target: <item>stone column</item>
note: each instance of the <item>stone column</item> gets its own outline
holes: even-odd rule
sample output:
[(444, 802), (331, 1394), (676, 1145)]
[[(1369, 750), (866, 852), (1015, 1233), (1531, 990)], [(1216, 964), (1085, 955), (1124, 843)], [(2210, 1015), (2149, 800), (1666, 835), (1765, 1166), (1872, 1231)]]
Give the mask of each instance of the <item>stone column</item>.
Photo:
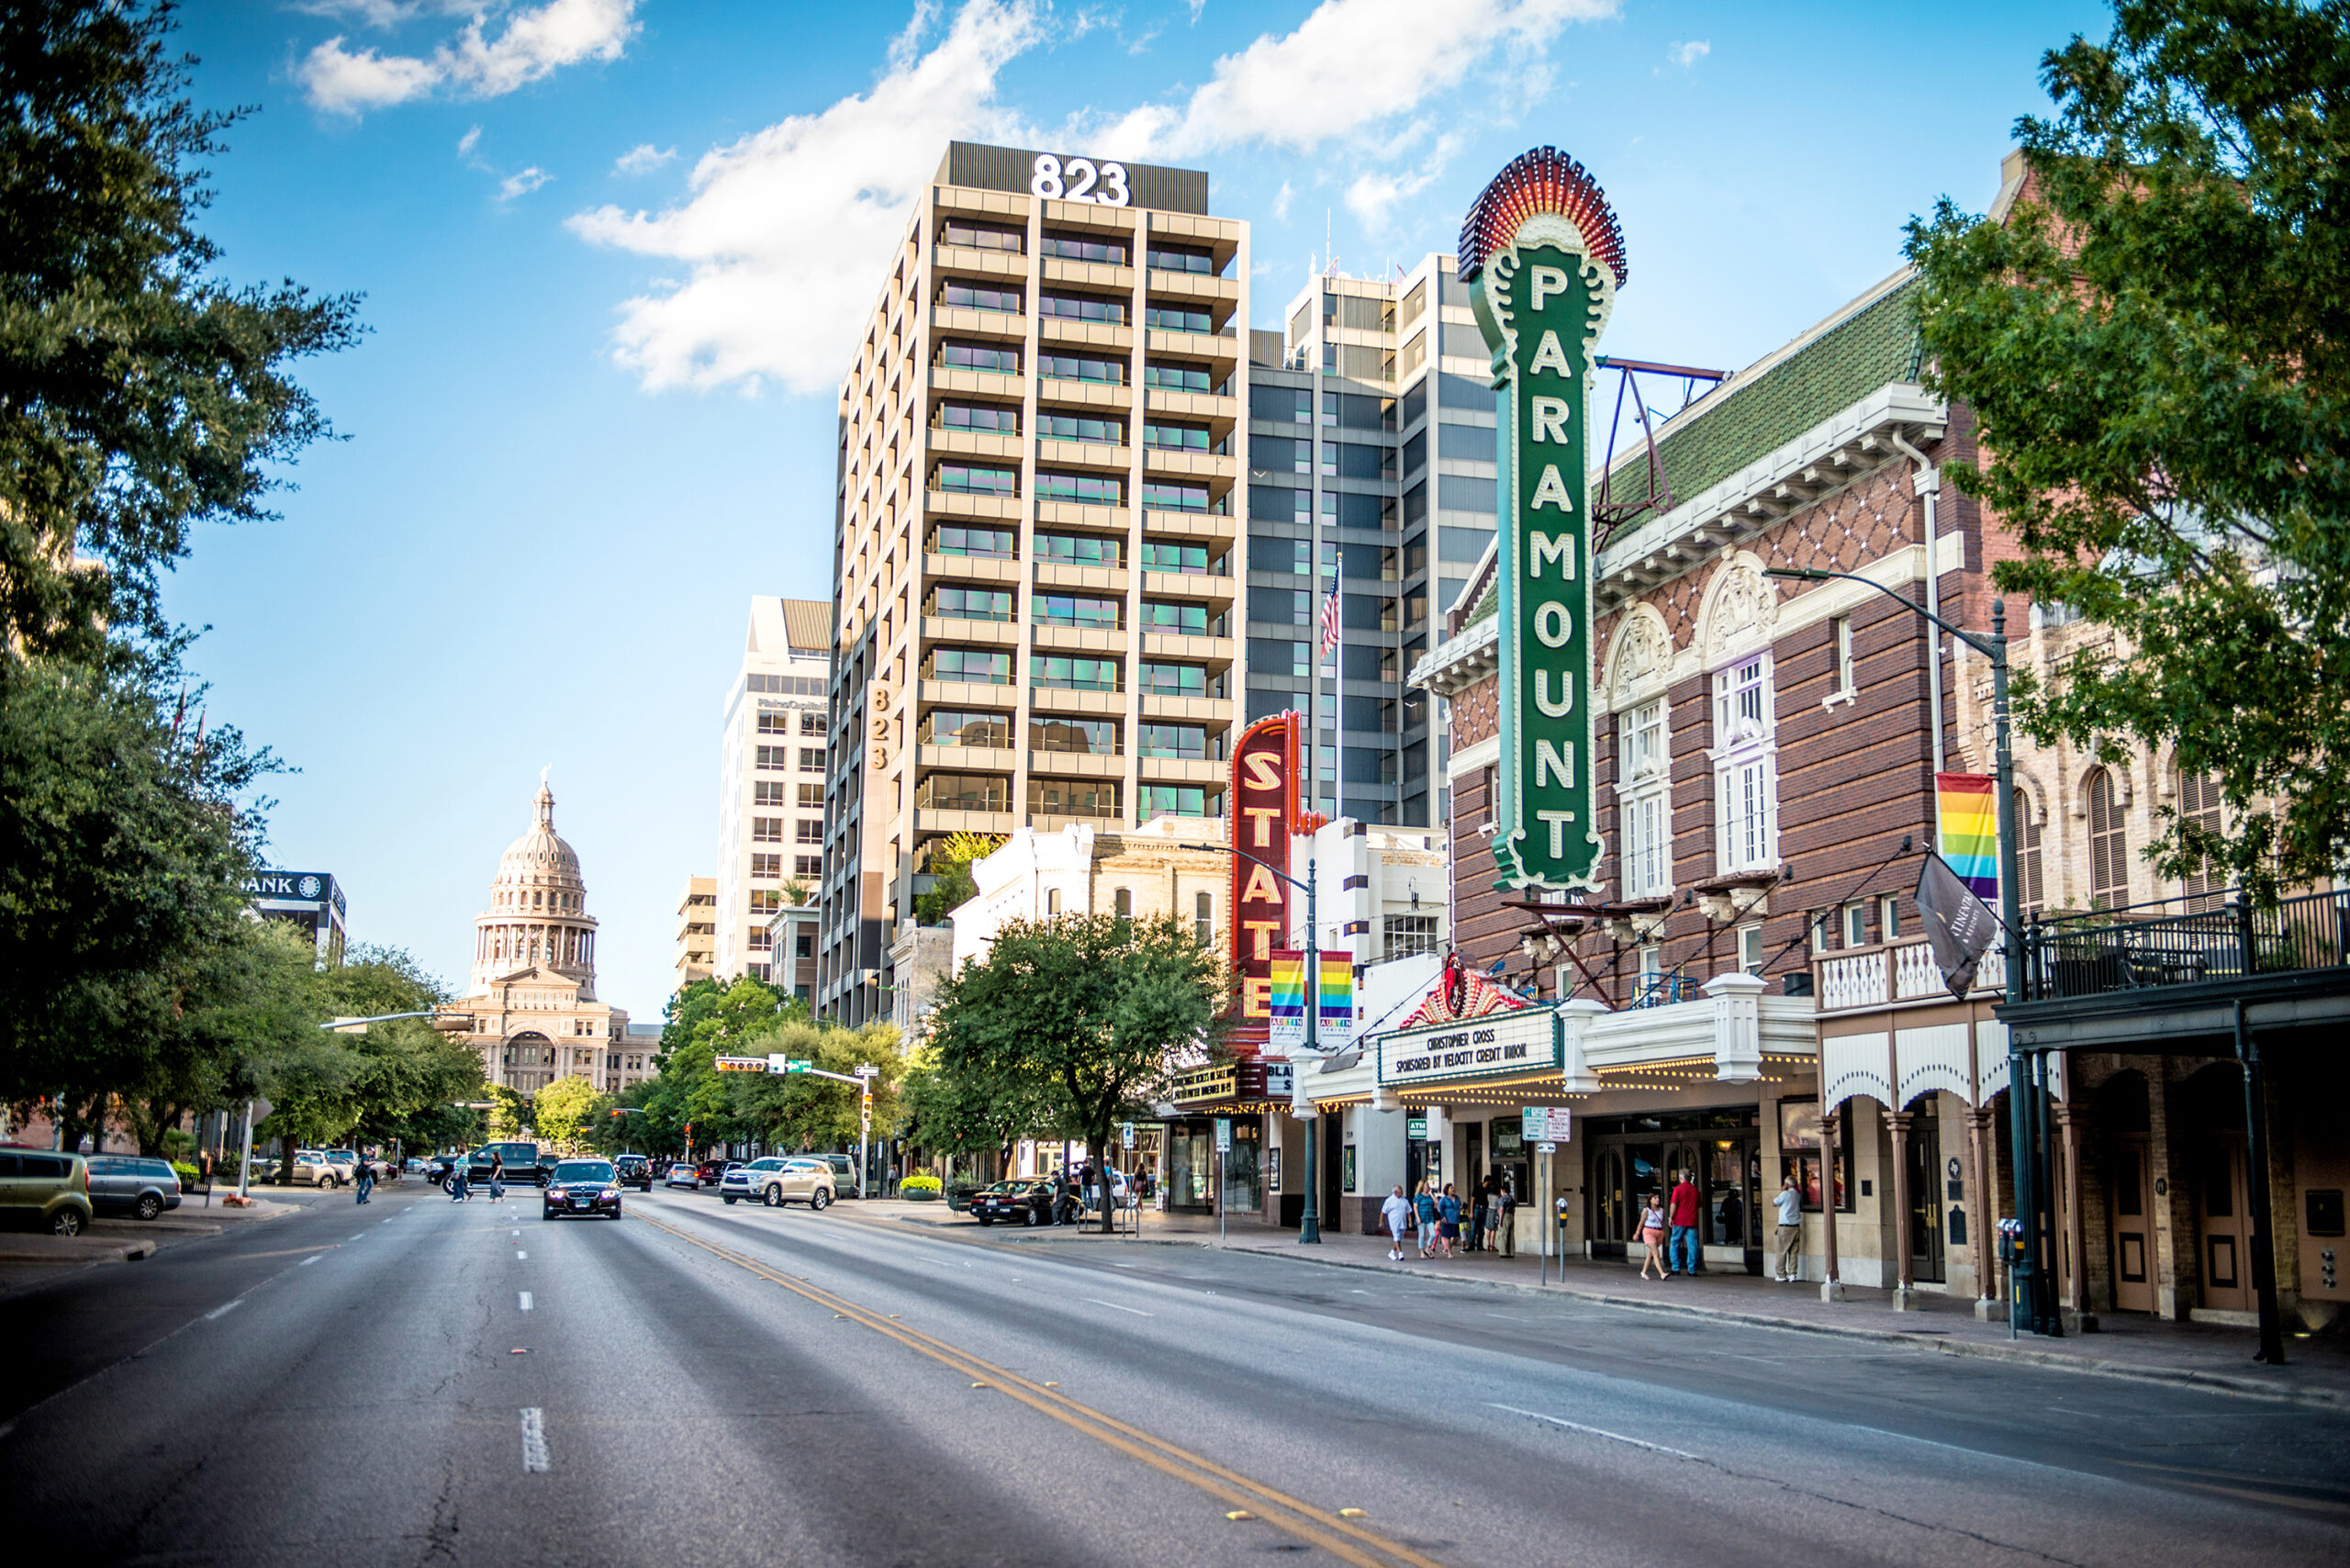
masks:
[(2061, 1185), (2058, 1224), (2064, 1240), (2058, 1253), (2062, 1268), (2059, 1302), (2068, 1333), (2097, 1331), (2097, 1316), (2087, 1309), (2085, 1296), (2086, 1245), (2084, 1208), (2080, 1192), (2081, 1174), (2079, 1114), (2070, 1100), (2053, 1102), (2052, 1108), (2061, 1143)]
[(1908, 1175), (1907, 1167), (1908, 1137), (1912, 1120), (1910, 1112), (1884, 1110), (1883, 1118), (1890, 1135), (1892, 1146), (1891, 1200), (1896, 1242), (1896, 1282), (1891, 1299), (1894, 1311), (1916, 1311), (1918, 1303), (1914, 1281), (1914, 1262), (1909, 1223)]
[(1998, 1213), (1994, 1111), (1970, 1105), (1964, 1116), (1964, 1170), (1971, 1224), (1970, 1237), (1975, 1265), (1976, 1296), (1975, 1310), (1978, 1320), (1990, 1321), (2000, 1316), (1999, 1303), (2003, 1298), (1996, 1227)]

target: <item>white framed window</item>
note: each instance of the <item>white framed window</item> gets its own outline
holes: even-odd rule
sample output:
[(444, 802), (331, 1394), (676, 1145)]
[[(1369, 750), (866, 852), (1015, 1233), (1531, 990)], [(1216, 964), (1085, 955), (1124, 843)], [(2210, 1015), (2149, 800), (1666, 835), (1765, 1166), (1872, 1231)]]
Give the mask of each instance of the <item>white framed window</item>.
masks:
[(1738, 928), (1739, 959), (1740, 967), (1748, 974), (1760, 975), (1764, 966), (1763, 928), (1760, 924), (1750, 924)]
[(1859, 947), (1868, 945), (1867, 911), (1865, 903), (1854, 902), (1842, 907), (1844, 944), (1845, 947)]
[(1888, 894), (1880, 899), (1880, 928), (1883, 940), (1889, 943), (1897, 940), (1901, 935), (1898, 896)]
[(1811, 919), (1811, 946), (1814, 953), (1825, 953), (1834, 949), (1834, 924), (1830, 912), (1820, 911), (1813, 913)]
[(1618, 718), (1620, 772), (1617, 787), (1623, 896), (1629, 898), (1657, 897), (1670, 892), (1673, 885), (1669, 713), (1667, 701), (1661, 697), (1628, 711)]
[(1855, 692), (1852, 623), (1850, 616), (1836, 618), (1833, 622), (1835, 672), (1834, 691), (1839, 697), (1851, 698)]
[(1771, 656), (1762, 652), (1714, 675), (1715, 715), (1713, 761), (1716, 776), (1718, 869), (1724, 873), (1767, 869), (1778, 864), (1775, 763), (1775, 722)]

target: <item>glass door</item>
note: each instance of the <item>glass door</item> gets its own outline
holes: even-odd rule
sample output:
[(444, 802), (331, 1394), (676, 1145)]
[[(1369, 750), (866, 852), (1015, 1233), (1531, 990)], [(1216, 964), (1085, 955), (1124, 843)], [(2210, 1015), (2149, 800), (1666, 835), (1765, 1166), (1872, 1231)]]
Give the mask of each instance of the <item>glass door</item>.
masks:
[(1942, 1282), (1945, 1281), (1942, 1157), (1938, 1120), (1929, 1109), (1915, 1113), (1907, 1142), (1910, 1239), (1913, 1277), (1919, 1282)]
[(1621, 1260), (1627, 1256), (1626, 1244), (1634, 1210), (1628, 1193), (1626, 1149), (1620, 1145), (1607, 1144), (1595, 1148), (1591, 1182), (1590, 1234), (1594, 1257)]

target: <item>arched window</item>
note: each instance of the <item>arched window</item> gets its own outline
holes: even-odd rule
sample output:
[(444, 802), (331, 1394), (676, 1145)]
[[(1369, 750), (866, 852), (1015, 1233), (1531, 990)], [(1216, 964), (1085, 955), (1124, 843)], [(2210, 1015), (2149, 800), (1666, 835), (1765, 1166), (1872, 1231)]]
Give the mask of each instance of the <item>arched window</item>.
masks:
[(1061, 893), (1059, 889), (1050, 889), (1046, 894), (1046, 913), (1048, 916), (1057, 916), (1061, 911)]
[(2042, 829), (2031, 814), (2030, 799), (2023, 790), (2013, 790), (2013, 808), (2018, 837), (2019, 895), (2021, 913), (2028, 919), (2045, 904), (2041, 840)]
[(1213, 938), (1213, 905), (1211, 894), (1203, 890), (1197, 893), (1195, 899), (1195, 939), (1202, 947), (1209, 946)]
[(2106, 907), (2118, 907), (2128, 903), (2128, 849), (2124, 822), (2109, 771), (2100, 767), (2091, 775), (2087, 784), (2090, 862), (2090, 896), (2094, 902)]
[(1131, 919), (1133, 912), (1133, 896), (1130, 889), (1119, 888), (1114, 890), (1113, 899), (1113, 909), (1116, 917), (1120, 919)]
[[(2191, 822), (2209, 832), (2217, 833), (2222, 824), (2218, 782), (2207, 775), (2181, 773), (2177, 778), (2177, 810), (2182, 822)], [(2199, 863), (2194, 872), (2183, 879), (2182, 891), (2188, 898), (2203, 898), (2221, 890), (2225, 878), (2207, 860)]]

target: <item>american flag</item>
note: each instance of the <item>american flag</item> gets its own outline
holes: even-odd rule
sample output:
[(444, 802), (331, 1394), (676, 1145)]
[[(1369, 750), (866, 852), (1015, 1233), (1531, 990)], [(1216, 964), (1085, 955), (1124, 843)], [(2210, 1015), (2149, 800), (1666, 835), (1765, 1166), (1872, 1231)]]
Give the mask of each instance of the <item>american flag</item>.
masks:
[(1338, 577), (1334, 567), (1321, 610), (1322, 636), (1320, 645), (1320, 655), (1326, 658), (1337, 646), (1340, 641)]

